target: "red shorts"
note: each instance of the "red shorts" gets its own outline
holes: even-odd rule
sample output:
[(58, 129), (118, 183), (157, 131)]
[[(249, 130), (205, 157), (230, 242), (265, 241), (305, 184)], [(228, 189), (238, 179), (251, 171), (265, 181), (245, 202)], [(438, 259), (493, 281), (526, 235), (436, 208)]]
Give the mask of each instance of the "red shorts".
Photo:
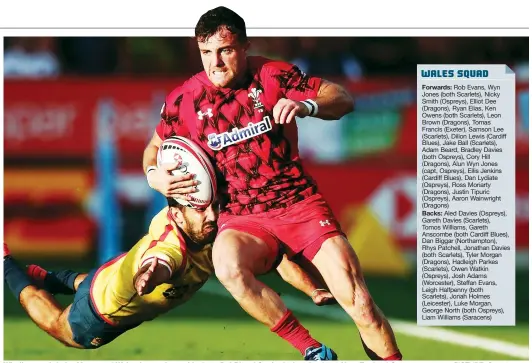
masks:
[(219, 232), (229, 229), (245, 232), (259, 238), (269, 245), (274, 260), (279, 254), (280, 250), (292, 258), (296, 255), (300, 254), (310, 262), (327, 239), (339, 235), (345, 236), (331, 209), (320, 194), (316, 194), (285, 209), (277, 209), (262, 213), (239, 216), (222, 214), (218, 219)]

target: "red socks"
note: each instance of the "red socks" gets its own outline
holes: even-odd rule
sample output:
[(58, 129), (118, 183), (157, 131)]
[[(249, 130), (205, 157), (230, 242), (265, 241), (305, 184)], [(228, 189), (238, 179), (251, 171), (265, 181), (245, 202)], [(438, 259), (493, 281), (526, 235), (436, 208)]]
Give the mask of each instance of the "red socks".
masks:
[(298, 320), (289, 309), (281, 319), (271, 330), (273, 332), (299, 350), (302, 355), (305, 355), (306, 348), (313, 347), (319, 347), (322, 345), (317, 341), (311, 337), (309, 331), (302, 326)]
[[(302, 355), (305, 355), (306, 348), (313, 347), (319, 347), (322, 345), (317, 341), (311, 337), (309, 331), (302, 326), (298, 320), (289, 309), (281, 319), (271, 330), (273, 332), (299, 350)], [(366, 344), (362, 341), (365, 350), (371, 360), (396, 360), (394, 361), (402, 360), (402, 355), (399, 351), (389, 357), (383, 358), (379, 357), (365, 345)]]
[(402, 354), (399, 352), (398, 352), (394, 354), (393, 355), (383, 359), (384, 360), (402, 360)]
[(402, 355), (399, 351), (388, 357), (384, 358), (379, 357), (377, 354), (367, 347), (367, 346), (360, 335), (361, 342), (366, 353), (371, 360), (402, 360)]

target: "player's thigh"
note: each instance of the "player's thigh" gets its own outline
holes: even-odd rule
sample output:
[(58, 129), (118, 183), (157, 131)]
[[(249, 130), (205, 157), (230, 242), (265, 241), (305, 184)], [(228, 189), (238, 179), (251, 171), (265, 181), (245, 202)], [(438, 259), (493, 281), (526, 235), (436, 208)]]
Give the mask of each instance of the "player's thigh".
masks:
[(279, 215), (275, 216), (269, 220), (265, 220), (266, 227), (274, 233), (283, 244), (285, 251), (290, 259), (302, 254), (303, 259), (311, 261), (317, 251), (326, 239), (335, 235), (343, 234), (341, 227), (328, 204), (320, 194), (317, 194), (308, 198), (289, 207)]
[(61, 314), (52, 328), (48, 333), (55, 338), (64, 344), (70, 347), (79, 348), (83, 348), (82, 346), (74, 341), (73, 334), (68, 318), (72, 307), (70, 304)]
[(68, 328), (70, 331), (70, 335), (77, 346), (87, 349), (95, 349), (112, 341), (121, 334), (125, 330), (107, 324), (97, 312), (91, 302), (93, 297), (91, 294), (91, 284), (98, 269), (93, 269), (81, 283), (74, 297), (73, 303), (65, 314), (68, 321)]
[(213, 247), (213, 263), (218, 277), (227, 277), (235, 272), (243, 270), (250, 271), (256, 275), (268, 273), (275, 264), (277, 260), (279, 252), (279, 244), (274, 237), (263, 231), (255, 232), (245, 232), (241, 230), (233, 229), (225, 229), (218, 234)]
[(356, 300), (366, 303), (369, 303), (371, 299), (363, 276), (359, 260), (354, 250), (347, 240), (343, 235), (337, 235), (326, 240), (311, 261), (321, 273), (331, 292), (342, 306), (346, 307), (354, 304)]

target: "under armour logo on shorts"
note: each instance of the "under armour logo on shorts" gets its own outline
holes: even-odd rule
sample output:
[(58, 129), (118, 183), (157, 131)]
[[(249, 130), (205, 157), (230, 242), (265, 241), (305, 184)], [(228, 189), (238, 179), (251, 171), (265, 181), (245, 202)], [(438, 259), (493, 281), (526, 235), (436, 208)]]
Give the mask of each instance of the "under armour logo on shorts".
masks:
[(327, 226), (325, 225), (330, 225), (330, 224), (329, 220), (324, 220), (326, 221), (321, 221), (319, 222), (322, 227)]
[(91, 345), (97, 347), (101, 346), (104, 342), (104, 340), (102, 338), (96, 337), (91, 341)]

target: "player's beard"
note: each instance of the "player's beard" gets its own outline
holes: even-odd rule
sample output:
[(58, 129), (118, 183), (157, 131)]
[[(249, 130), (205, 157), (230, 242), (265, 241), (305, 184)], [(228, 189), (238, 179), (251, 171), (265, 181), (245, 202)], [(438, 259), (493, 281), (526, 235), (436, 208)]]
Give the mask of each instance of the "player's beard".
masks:
[(191, 240), (195, 243), (199, 245), (205, 245), (212, 244), (214, 241), (218, 230), (216, 222), (208, 222), (203, 224), (201, 230), (190, 228), (190, 224), (185, 230), (185, 231)]

